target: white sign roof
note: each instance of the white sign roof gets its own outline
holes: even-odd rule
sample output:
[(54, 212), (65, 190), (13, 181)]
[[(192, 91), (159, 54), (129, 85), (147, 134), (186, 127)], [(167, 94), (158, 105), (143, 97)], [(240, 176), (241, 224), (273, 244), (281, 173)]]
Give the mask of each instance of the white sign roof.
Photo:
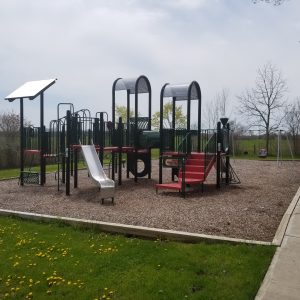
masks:
[(16, 99), (24, 98), (28, 98), (32, 100), (47, 89), (52, 85), (55, 83), (56, 79), (47, 79), (49, 80), (45, 80), (31, 81), (27, 82), (14, 91), (6, 97), (5, 96), (5, 100), (13, 101)]

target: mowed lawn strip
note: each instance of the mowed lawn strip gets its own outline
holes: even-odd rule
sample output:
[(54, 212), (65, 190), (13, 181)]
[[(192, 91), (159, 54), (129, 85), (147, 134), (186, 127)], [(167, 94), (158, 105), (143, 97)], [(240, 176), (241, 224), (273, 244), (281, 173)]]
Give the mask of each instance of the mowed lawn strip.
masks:
[(157, 240), (153, 241), (95, 232), (54, 223), (44, 223), (7, 217), (0, 217), (0, 299), (126, 299), (253, 299), (267, 270), (275, 251), (275, 247), (269, 246), (219, 243), (207, 243), (191, 244)]
[[(11, 169), (4, 169), (0, 170), (0, 180), (2, 179), (6, 179), (19, 177), (20, 173), (20, 169), (18, 168), (15, 168)], [(57, 164), (51, 164), (46, 166), (46, 172), (52, 173), (57, 171)], [(32, 173), (33, 172), (39, 172), (40, 169), (39, 166), (35, 166), (31, 168)], [(85, 164), (83, 162), (79, 162), (78, 167), (79, 169), (86, 168)], [(25, 171), (29, 171), (29, 169), (25, 167)]]

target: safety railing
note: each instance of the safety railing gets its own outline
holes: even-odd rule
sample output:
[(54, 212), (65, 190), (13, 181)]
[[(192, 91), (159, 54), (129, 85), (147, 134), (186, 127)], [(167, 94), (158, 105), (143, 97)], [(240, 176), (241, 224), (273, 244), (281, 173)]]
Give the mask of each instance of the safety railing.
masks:
[(204, 173), (205, 179), (208, 174), (209, 171), (216, 156), (217, 146), (217, 135), (215, 132), (209, 139), (206, 144), (204, 150)]
[(181, 142), (178, 146), (178, 152), (182, 152), (183, 153), (188, 154), (190, 153), (192, 149), (191, 148), (191, 140), (192, 132), (188, 132), (184, 137)]

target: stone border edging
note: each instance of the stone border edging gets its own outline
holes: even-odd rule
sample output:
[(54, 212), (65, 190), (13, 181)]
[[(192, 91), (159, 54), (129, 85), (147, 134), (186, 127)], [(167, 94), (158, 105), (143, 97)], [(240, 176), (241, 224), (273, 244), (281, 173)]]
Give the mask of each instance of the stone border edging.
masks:
[(9, 178), (4, 178), (0, 179), (0, 181), (9, 181), (10, 180), (19, 179), (19, 177), (7, 177)]
[(272, 244), (276, 246), (281, 246), (281, 244), (283, 240), (289, 221), (297, 204), (300, 199), (300, 187), (299, 187), (297, 192), (296, 193), (282, 218), (281, 222), (280, 223), (273, 239)]
[(126, 235), (132, 235), (140, 237), (153, 238), (161, 238), (178, 241), (187, 242), (198, 242), (202, 241), (211, 242), (238, 243), (261, 245), (272, 245), (272, 242), (259, 241), (242, 239), (225, 237), (221, 236), (209, 235), (162, 229), (139, 226), (121, 224), (82, 219), (73, 218), (56, 216), (41, 214), (17, 211), (0, 209), (0, 215), (15, 216), (25, 219), (29, 219), (45, 221), (58, 221), (70, 225), (77, 225), (87, 228), (97, 229), (103, 232), (114, 233)]

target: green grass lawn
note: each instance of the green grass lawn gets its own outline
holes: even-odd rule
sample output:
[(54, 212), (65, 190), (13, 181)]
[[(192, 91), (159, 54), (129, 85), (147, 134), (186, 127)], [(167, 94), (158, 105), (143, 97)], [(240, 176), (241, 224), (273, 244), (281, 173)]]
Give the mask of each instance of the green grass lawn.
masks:
[(94, 232), (89, 230), (77, 229), (57, 223), (41, 223), (0, 216), (0, 299), (144, 299), (253, 299), (258, 289), (275, 251), (275, 247), (239, 244), (235, 245), (215, 243), (206, 243), (192, 244), (172, 242), (158, 240), (152, 241)]
[[(20, 169), (19, 168), (16, 168), (12, 169), (6, 169), (0, 170), (0, 179), (6, 179), (15, 177), (19, 177), (20, 171)], [(46, 172), (50, 172), (49, 173), (58, 171), (57, 170), (57, 164), (51, 164), (46, 166)], [(78, 164), (78, 168), (80, 169), (82, 168), (86, 168), (85, 164), (83, 162), (79, 162)], [(38, 172), (39, 172), (39, 166), (35, 166), (31, 168), (31, 171)], [(25, 168), (25, 172), (26, 170), (28, 168)]]
[[(254, 159), (258, 158), (258, 153), (260, 149), (265, 148), (265, 141), (262, 139), (254, 138), (250, 138), (248, 139), (243, 139), (235, 140), (235, 151), (238, 156), (242, 158), (244, 157), (252, 159), (254, 158)], [(288, 142), (286, 139), (282, 139), (281, 144), (281, 155), (283, 159), (292, 159), (292, 157), (289, 146)], [(270, 141), (269, 148), (269, 152), (268, 159), (276, 159), (277, 157), (277, 138), (272, 138)], [(295, 158), (300, 159), (299, 155), (295, 155), (293, 152), (294, 159)], [(245, 156), (244, 152), (249, 152)], [(290, 143), (291, 147), (293, 146)]]

